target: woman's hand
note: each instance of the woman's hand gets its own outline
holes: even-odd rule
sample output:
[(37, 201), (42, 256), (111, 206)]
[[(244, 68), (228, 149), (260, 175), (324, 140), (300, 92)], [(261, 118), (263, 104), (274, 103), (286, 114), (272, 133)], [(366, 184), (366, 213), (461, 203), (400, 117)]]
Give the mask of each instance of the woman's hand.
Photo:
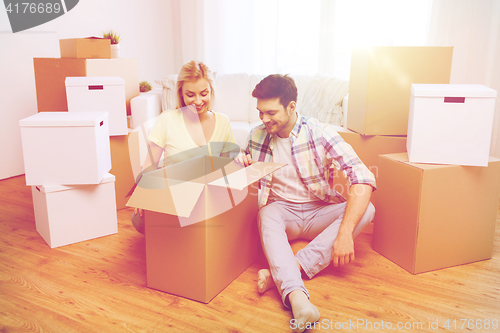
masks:
[(135, 214), (140, 216), (141, 218), (143, 215), (143, 209), (137, 208), (135, 208), (134, 211)]
[(234, 158), (234, 161), (239, 165), (247, 167), (253, 163), (252, 158), (250, 154), (247, 154), (243, 151)]

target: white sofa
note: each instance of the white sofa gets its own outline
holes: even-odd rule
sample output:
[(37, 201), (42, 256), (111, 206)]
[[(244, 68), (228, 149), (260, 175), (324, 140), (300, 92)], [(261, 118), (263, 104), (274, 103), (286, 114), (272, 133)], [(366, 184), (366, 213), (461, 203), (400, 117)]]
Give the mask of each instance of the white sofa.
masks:
[[(214, 111), (225, 114), (229, 117), (237, 144), (243, 148), (251, 128), (261, 123), (256, 108), (256, 99), (251, 96), (252, 90), (266, 75), (252, 75), (241, 73), (237, 74), (222, 74), (216, 75), (215, 92), (215, 102)], [(300, 114), (317, 118), (321, 121), (345, 128), (347, 109), (348, 82), (329, 76), (317, 74), (318, 75), (291, 75), (294, 79), (298, 89), (297, 109)], [(157, 82), (162, 87), (140, 95), (131, 100), (131, 119), (132, 127), (136, 129), (143, 124), (148, 124), (146, 128), (150, 127), (153, 120), (164, 110), (175, 109), (176, 105), (176, 92), (175, 85), (177, 76), (173, 75)]]

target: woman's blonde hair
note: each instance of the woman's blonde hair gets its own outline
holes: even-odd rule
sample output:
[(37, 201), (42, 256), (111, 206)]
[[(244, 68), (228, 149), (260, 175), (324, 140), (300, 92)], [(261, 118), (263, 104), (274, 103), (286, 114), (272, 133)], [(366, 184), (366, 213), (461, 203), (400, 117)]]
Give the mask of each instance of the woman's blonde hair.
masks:
[(193, 60), (182, 67), (179, 73), (176, 85), (177, 91), (177, 107), (180, 108), (186, 106), (183, 99), (182, 90), (184, 83), (187, 82), (197, 81), (200, 79), (206, 79), (209, 84), (211, 97), (210, 102), (208, 109), (212, 110), (214, 102), (215, 94), (214, 86), (215, 84), (214, 75), (212, 71), (202, 62)]

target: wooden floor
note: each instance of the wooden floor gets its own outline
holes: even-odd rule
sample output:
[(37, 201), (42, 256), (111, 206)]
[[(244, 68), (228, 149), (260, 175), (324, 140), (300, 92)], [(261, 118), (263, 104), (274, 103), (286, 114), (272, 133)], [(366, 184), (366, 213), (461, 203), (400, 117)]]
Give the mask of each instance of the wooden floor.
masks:
[[(62, 247), (51, 250), (35, 230), (30, 188), (24, 185), (24, 176), (0, 181), (0, 332), (279, 332), (291, 332), (290, 324), (291, 312), (282, 306), (278, 293), (274, 289), (260, 296), (256, 289), (257, 270), (264, 264), (262, 258), (248, 269), (207, 305), (146, 288), (145, 239), (130, 224), (131, 209), (118, 210), (119, 228), (118, 234)], [(500, 317), (500, 220), (497, 219), (493, 259), (489, 260), (417, 275), (412, 275), (371, 249), (372, 226), (367, 227), (355, 240), (356, 262), (342, 268), (329, 267), (313, 279), (305, 281), (313, 303), (317, 305), (322, 316), (314, 331), (331, 332), (487, 332), (498, 332)]]

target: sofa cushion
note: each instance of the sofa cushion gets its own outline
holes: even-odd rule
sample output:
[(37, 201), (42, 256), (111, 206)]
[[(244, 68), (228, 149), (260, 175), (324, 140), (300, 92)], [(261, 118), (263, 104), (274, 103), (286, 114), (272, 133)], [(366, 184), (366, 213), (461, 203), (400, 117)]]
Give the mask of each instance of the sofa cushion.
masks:
[(249, 85), (249, 75), (245, 73), (237, 73), (235, 74), (230, 74), (218, 75), (216, 79), (215, 90), (215, 102), (214, 111), (222, 113), (227, 115), (231, 121), (240, 121), (249, 122), (249, 102), (250, 98)]
[(237, 145), (241, 148), (239, 149), (244, 149), (246, 145), (246, 143), (250, 130), (250, 124), (246, 121), (231, 121), (231, 126)]
[(177, 109), (177, 100), (176, 87), (177, 75), (169, 75), (165, 78), (161, 80), (154, 81), (162, 86), (162, 111), (173, 109)]
[(303, 100), (300, 104), (300, 112), (302, 115), (316, 118), (322, 122), (340, 126), (344, 126), (344, 117), (342, 107), (342, 101), (348, 92), (349, 82), (334, 77), (317, 74), (310, 81), (304, 94)]
[(252, 97), (251, 95), (256, 86), (261, 80), (267, 76), (268, 75), (260, 75), (252, 74), (249, 78), (249, 111), (249, 119), (250, 123), (260, 122), (259, 113), (257, 109), (257, 102), (256, 98)]
[(290, 75), (294, 80), (298, 92), (297, 101), (297, 107), (296, 111), (302, 114), (301, 109), (302, 103), (303, 103), (306, 92), (309, 85), (312, 80), (312, 76), (310, 75)]

